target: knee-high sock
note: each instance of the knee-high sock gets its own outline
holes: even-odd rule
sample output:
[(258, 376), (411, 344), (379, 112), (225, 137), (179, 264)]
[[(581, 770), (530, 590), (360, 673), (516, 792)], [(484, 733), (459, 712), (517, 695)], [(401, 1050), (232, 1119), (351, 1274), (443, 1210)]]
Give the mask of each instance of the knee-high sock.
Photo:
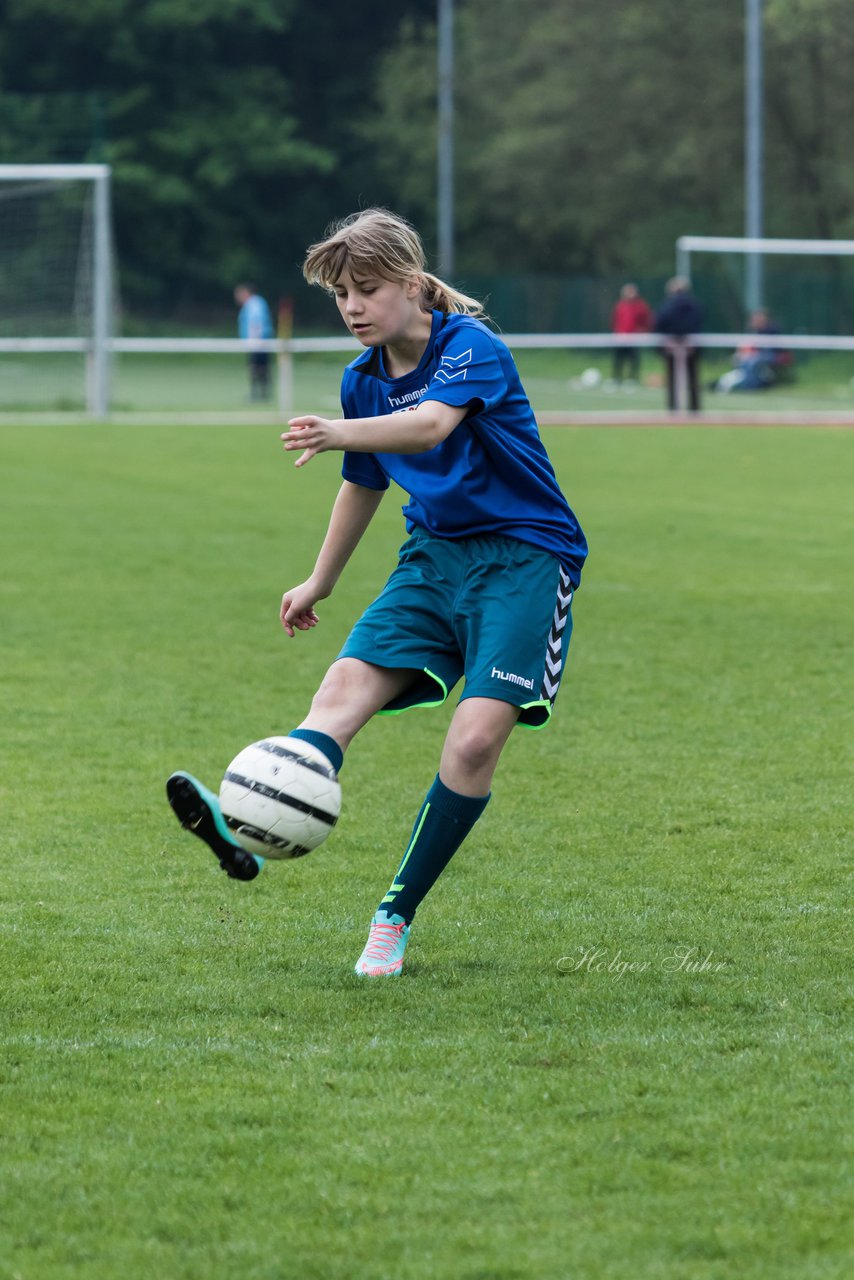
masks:
[(437, 775), (418, 814), (409, 844), (391, 886), (379, 906), (389, 914), (397, 914), (410, 923), (418, 907), (482, 813), (490, 796), (472, 798), (461, 795), (447, 788)]
[(296, 738), (310, 743), (315, 746), (325, 754), (335, 769), (336, 773), (340, 772), (343, 762), (343, 751), (335, 739), (319, 731), (298, 728), (291, 731), (287, 736)]

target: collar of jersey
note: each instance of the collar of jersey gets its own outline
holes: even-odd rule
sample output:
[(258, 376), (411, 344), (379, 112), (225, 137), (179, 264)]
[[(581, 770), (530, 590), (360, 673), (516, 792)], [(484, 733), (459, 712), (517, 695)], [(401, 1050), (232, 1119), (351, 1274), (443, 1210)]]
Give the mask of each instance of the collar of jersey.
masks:
[(431, 333), (420, 361), (417, 367), (398, 378), (393, 378), (387, 373), (382, 358), (382, 347), (371, 347), (352, 362), (351, 367), (363, 374), (377, 377), (386, 382), (399, 385), (405, 384), (409, 379), (414, 379), (423, 374), (423, 370), (429, 362), (437, 335), (450, 318), (449, 315), (433, 309)]

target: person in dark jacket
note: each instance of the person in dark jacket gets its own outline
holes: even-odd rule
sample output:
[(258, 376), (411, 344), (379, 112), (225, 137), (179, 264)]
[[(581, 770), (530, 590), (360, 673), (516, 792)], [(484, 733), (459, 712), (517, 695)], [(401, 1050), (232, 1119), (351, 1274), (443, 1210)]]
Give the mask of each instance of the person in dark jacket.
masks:
[(667, 282), (665, 299), (655, 316), (654, 331), (665, 336), (662, 352), (666, 363), (668, 407), (671, 412), (680, 408), (678, 392), (678, 374), (680, 363), (684, 362), (687, 377), (688, 407), (693, 413), (700, 410), (699, 348), (687, 341), (691, 335), (699, 333), (702, 327), (702, 308), (691, 290), (690, 281), (677, 275)]

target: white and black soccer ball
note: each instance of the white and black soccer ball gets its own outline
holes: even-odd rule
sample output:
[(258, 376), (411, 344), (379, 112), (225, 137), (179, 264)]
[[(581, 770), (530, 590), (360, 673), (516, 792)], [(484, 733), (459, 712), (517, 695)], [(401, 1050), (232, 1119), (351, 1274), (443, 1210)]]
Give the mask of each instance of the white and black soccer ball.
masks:
[(303, 856), (324, 842), (337, 821), (341, 804), (341, 790), (336, 771), (325, 755), (311, 743), (292, 737), (269, 737), (249, 745), (237, 755), (226, 770), (219, 792), (220, 808), (227, 824), (242, 847), (261, 856), (274, 859), (290, 859)]

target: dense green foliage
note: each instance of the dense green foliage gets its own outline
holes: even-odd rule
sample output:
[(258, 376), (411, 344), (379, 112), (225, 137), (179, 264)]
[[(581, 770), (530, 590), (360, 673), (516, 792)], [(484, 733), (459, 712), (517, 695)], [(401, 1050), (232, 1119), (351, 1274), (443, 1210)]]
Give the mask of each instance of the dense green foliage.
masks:
[[(461, 259), (467, 271), (669, 271), (675, 238), (679, 233), (740, 234), (743, 227), (743, 3), (735, 2), (664, 0), (644, 4), (590, 0), (544, 0), (532, 9), (504, 0), (471, 0), (460, 5), (458, 49), (459, 117), (459, 220)], [(767, 190), (767, 234), (836, 237), (854, 234), (854, 178), (848, 159), (848, 120), (854, 110), (854, 83), (846, 70), (854, 45), (847, 0), (771, 0), (765, 8)], [(431, 206), (434, 136), (427, 126), (432, 108), (432, 31), (410, 25), (383, 65), (380, 89), (384, 109), (370, 124), (384, 164), (397, 173), (405, 201), (422, 216)]]
[[(412, 217), (432, 240), (436, 198), (436, 7), (433, 0), (379, 0), (366, 9), (342, 0), (103, 0), (5, 0), (0, 6), (0, 142), (5, 160), (106, 158), (115, 165), (117, 226), (125, 301), (162, 310), (221, 298), (238, 275), (258, 274), (273, 294), (294, 290), (303, 249), (331, 218), (368, 202), (388, 202)], [(504, 0), (456, 0), (458, 274), (607, 272), (658, 273), (671, 270), (674, 236), (683, 231), (738, 235), (743, 226), (743, 0), (654, 0), (545, 0), (532, 7)], [(767, 0), (765, 7), (767, 139), (766, 223), (769, 234), (833, 237), (854, 235), (854, 178), (849, 160), (849, 123), (854, 114), (854, 33), (847, 0)]]
[(551, 727), (510, 742), (487, 814), (419, 912), (402, 979), (367, 987), (351, 974), (377, 896), (386, 886), (439, 753), (446, 711), (370, 724), (347, 755), (342, 818), (327, 846), (296, 864), (271, 866), (249, 887), (228, 881), (167, 809), (163, 779), (181, 765), (214, 782), (234, 750), (256, 735), (291, 726), (357, 610), (380, 584), (402, 530), (391, 495), (311, 634), (287, 642), (277, 621), (278, 593), (306, 570), (338, 481), (331, 457), (296, 473), (268, 425), (205, 429), (171, 425), (140, 429), (2, 427), (0, 688), (3, 828), (0, 1017), (0, 1275), (28, 1280), (392, 1280), (842, 1280), (850, 1275), (850, 903), (846, 895), (852, 730), (850, 573), (852, 433), (817, 430), (550, 431), (548, 447), (592, 541), (566, 680)]
[[(114, 200), (123, 292), (129, 302), (174, 307), (222, 295), (237, 279), (257, 273), (282, 279), (298, 267), (308, 224), (316, 231), (330, 215), (330, 175), (348, 172), (348, 113), (375, 60), (374, 25), (365, 25), (356, 6), (317, 6), (290, 0), (84, 0), (69, 6), (60, 0), (7, 0), (0, 38), (0, 90), (10, 96), (0, 131), (5, 159), (23, 161), (103, 159), (115, 166)], [(372, 7), (379, 27), (400, 8), (387, 0)], [(360, 72), (347, 77), (340, 61), (343, 50)]]

